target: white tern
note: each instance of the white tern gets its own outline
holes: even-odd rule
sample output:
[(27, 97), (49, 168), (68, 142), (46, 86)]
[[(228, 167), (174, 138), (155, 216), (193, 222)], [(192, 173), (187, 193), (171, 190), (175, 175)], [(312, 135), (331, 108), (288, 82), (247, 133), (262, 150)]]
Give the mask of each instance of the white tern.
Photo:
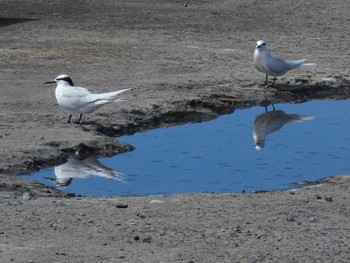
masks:
[(273, 76), (274, 78), (271, 87), (275, 81), (277, 76), (280, 76), (285, 74), (289, 71), (300, 67), (304, 67), (315, 66), (315, 63), (305, 63), (306, 59), (286, 61), (270, 53), (267, 49), (267, 45), (263, 40), (259, 40), (256, 44), (256, 48), (254, 54), (254, 64), (256, 69), (262, 73), (266, 74), (266, 80), (265, 84), (267, 84), (268, 76)]
[(46, 84), (53, 83), (57, 83), (55, 94), (57, 102), (61, 107), (70, 113), (68, 121), (69, 124), (73, 115), (80, 115), (79, 119), (74, 123), (79, 123), (81, 119), (83, 114), (90, 113), (94, 111), (102, 106), (106, 104), (115, 102), (122, 101), (122, 99), (116, 99), (117, 95), (130, 89), (124, 89), (116, 91), (106, 93), (96, 94), (91, 93), (88, 89), (81, 87), (74, 86), (72, 79), (66, 74), (63, 74), (58, 76), (55, 80), (43, 83)]

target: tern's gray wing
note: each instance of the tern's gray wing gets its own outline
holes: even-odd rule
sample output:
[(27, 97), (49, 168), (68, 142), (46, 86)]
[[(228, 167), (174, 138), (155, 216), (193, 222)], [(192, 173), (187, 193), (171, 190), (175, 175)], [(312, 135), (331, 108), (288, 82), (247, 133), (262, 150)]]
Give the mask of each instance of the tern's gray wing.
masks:
[(88, 89), (81, 87), (74, 86), (68, 90), (69, 91), (64, 93), (64, 97), (71, 98), (78, 98), (85, 97), (92, 94), (88, 91)]
[(285, 74), (288, 70), (290, 70), (291, 69), (289, 64), (284, 60), (278, 57), (271, 54), (269, 54), (266, 59), (266, 63), (265, 65), (266, 69), (272, 73), (274, 73), (271, 75), (278, 76)]

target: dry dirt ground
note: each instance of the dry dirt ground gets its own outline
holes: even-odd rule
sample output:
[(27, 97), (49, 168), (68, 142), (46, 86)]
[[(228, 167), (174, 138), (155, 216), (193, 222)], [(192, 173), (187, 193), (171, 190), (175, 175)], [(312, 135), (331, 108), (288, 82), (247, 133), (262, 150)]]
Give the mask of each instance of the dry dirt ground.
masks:
[[(347, 0), (292, 1), (284, 0), (243, 1), (155, 0), (106, 1), (90, 0), (68, 1), (0, 0), (0, 77), (1, 81), (0, 158), (0, 223), (0, 262), (271, 262), (350, 262), (349, 178), (345, 176), (332, 177), (316, 187), (309, 187), (293, 191), (253, 194), (193, 194), (156, 197), (70, 198), (31, 181), (14, 177), (12, 173), (33, 171), (42, 167), (62, 163), (72, 153), (82, 158), (87, 155), (105, 156), (132, 150), (132, 146), (115, 141), (117, 135), (186, 122), (208, 120), (237, 109), (270, 102), (300, 102), (312, 99), (350, 99), (349, 60), (350, 8)], [(77, 85), (89, 87), (91, 91), (101, 92), (127, 87), (132, 89), (122, 95), (127, 101), (103, 107), (97, 112), (84, 116), (82, 125), (66, 124), (68, 115), (57, 106), (54, 96), (54, 87), (42, 84), (63, 73), (69, 74)], [(262, 86), (265, 76), (254, 69), (252, 59), (256, 41), (262, 38), (268, 42), (271, 51), (287, 59), (307, 58), (318, 65), (314, 68), (297, 70), (279, 78), (273, 89)], [(21, 198), (24, 192), (30, 193), (30, 200)]]

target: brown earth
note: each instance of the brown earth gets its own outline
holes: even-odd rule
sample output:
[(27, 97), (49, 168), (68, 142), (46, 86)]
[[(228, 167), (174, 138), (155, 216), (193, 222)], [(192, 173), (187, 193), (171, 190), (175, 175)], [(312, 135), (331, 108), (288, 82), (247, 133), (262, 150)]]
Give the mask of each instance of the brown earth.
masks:
[[(69, 198), (30, 180), (20, 179), (9, 174), (30, 171), (64, 162), (69, 154), (107, 156), (133, 149), (131, 146), (115, 141), (116, 136), (148, 129), (194, 121), (208, 120), (237, 109), (265, 103), (289, 102), (296, 103), (314, 99), (350, 99), (349, 60), (349, 1), (266, 1), (201, 1), (197, 0), (179, 1), (134, 0), (128, 1), (52, 1), (0, 1), (1, 112), (0, 133), (0, 190), (1, 199), (0, 262), (267, 262), (349, 262), (349, 179), (345, 176), (332, 177), (319, 186), (290, 191), (255, 194), (193, 194), (155, 197)], [(91, 91), (101, 92), (127, 87), (132, 89), (122, 95), (127, 101), (106, 106), (94, 113), (84, 116), (82, 125), (66, 124), (68, 115), (57, 106), (54, 96), (54, 87), (42, 85), (62, 73), (69, 74), (77, 85), (89, 87)], [(271, 51), (287, 59), (307, 58), (318, 65), (314, 68), (297, 70), (279, 78), (274, 88), (262, 86), (265, 76), (253, 69), (252, 56), (256, 41), (262, 38), (268, 42)], [(27, 200), (22, 198), (22, 193), (29, 193), (31, 198)], [(159, 203), (150, 203), (151, 199), (164, 201)], [(128, 208), (119, 208), (119, 204), (126, 204)]]

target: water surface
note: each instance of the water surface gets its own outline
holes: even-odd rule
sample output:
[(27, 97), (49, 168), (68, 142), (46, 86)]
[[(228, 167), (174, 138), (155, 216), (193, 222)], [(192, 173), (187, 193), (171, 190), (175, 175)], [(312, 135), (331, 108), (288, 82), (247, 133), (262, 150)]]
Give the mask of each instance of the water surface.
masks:
[[(222, 116), (212, 121), (178, 126), (153, 130), (128, 136), (119, 137), (118, 140), (131, 144), (136, 148), (134, 151), (117, 155), (111, 158), (102, 158), (96, 161), (92, 158), (83, 161), (71, 160), (62, 166), (43, 170), (30, 176), (46, 184), (59, 187), (69, 192), (84, 195), (146, 195), (200, 192), (232, 192), (287, 189), (295, 186), (295, 182), (306, 180), (313, 180), (337, 174), (350, 174), (350, 114), (350, 101), (312, 101), (300, 104), (275, 104), (276, 110), (273, 114), (271, 105), (266, 113), (264, 107), (255, 107), (244, 110), (237, 110), (232, 114)], [(260, 125), (259, 136), (264, 136), (264, 144), (261, 150), (256, 149), (253, 137), (253, 125), (259, 115), (261, 119), (254, 124)]]

